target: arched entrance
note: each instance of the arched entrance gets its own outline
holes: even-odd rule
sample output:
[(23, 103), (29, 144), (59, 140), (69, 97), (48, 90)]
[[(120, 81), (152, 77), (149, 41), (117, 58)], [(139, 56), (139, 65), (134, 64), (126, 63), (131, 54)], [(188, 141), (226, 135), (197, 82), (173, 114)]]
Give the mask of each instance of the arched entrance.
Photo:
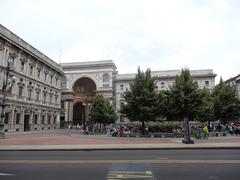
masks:
[(74, 84), (72, 90), (74, 93), (74, 98), (73, 117), (73, 124), (76, 125), (78, 124), (81, 125), (85, 126), (88, 120), (88, 117), (91, 107), (92, 104), (96, 94), (96, 86), (93, 80), (87, 77), (85, 77), (78, 79)]
[(78, 102), (74, 104), (73, 111), (73, 124), (75, 125), (79, 124), (77, 125), (83, 125), (85, 120), (85, 107), (82, 102)]

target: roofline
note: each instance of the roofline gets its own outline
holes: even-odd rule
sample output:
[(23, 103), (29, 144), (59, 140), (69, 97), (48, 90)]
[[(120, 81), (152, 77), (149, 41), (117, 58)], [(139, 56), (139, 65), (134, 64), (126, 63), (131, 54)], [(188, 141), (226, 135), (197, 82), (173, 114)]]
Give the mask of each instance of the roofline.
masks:
[(228, 79), (229, 80), (223, 81), (226, 83), (230, 82), (234, 80), (238, 77), (240, 77), (240, 74), (237, 75), (233, 77)]
[(114, 60), (100, 60), (98, 61), (92, 61), (76, 62), (64, 63), (60, 63), (61, 67), (62, 65), (63, 72), (64, 70), (73, 69), (87, 69), (97, 67), (104, 67), (108, 66), (113, 67), (114, 70), (118, 69), (117, 68), (114, 62), (112, 61)]
[[(61, 66), (57, 63), (44, 54), (34, 47), (21, 38), (11, 31), (5, 27), (1, 24), (0, 25), (0, 36), (9, 41), (17, 47), (22, 50), (26, 52), (37, 59), (43, 63), (47, 64), (49, 66), (61, 74), (64, 75), (64, 73), (61, 69)], [(13, 38), (10, 37), (13, 36)]]

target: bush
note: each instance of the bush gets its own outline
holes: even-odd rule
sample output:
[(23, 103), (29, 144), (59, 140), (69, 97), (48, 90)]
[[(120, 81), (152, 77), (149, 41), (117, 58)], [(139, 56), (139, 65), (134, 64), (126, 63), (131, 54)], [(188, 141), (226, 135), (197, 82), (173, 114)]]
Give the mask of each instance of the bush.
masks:
[(173, 132), (173, 129), (181, 129), (181, 123), (179, 122), (165, 122), (161, 123), (155, 123), (148, 125), (149, 129), (149, 132), (156, 133), (169, 133)]

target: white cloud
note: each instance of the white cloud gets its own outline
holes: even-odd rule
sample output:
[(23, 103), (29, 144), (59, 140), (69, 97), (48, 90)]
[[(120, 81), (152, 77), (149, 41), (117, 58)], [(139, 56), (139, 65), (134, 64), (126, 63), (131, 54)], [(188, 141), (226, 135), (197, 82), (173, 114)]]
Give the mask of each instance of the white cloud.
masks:
[(79, 1), (75, 0), (61, 1), (62, 0), (55, 1), (41, 0), (43, 1), (20, 0), (11, 0), (13, 1), (2, 0), (0, 3), (0, 22), (15, 33), (47, 55), (58, 62), (61, 49), (61, 62), (113, 59), (117, 66), (120, 73), (136, 72), (137, 67), (140, 66), (145, 70), (149, 66), (152, 70), (175, 69), (179, 69), (186, 66), (192, 69), (210, 68), (214, 69), (214, 72), (225, 79), (239, 74), (240, 66), (240, 3), (235, 0), (167, 0), (100, 0)]

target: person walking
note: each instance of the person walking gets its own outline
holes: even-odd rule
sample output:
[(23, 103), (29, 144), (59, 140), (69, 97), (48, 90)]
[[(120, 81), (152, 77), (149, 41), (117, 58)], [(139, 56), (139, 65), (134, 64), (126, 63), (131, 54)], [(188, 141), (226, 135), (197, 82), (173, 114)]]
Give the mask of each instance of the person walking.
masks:
[(205, 125), (203, 129), (204, 134), (204, 138), (207, 139), (208, 139), (209, 131), (207, 125)]

